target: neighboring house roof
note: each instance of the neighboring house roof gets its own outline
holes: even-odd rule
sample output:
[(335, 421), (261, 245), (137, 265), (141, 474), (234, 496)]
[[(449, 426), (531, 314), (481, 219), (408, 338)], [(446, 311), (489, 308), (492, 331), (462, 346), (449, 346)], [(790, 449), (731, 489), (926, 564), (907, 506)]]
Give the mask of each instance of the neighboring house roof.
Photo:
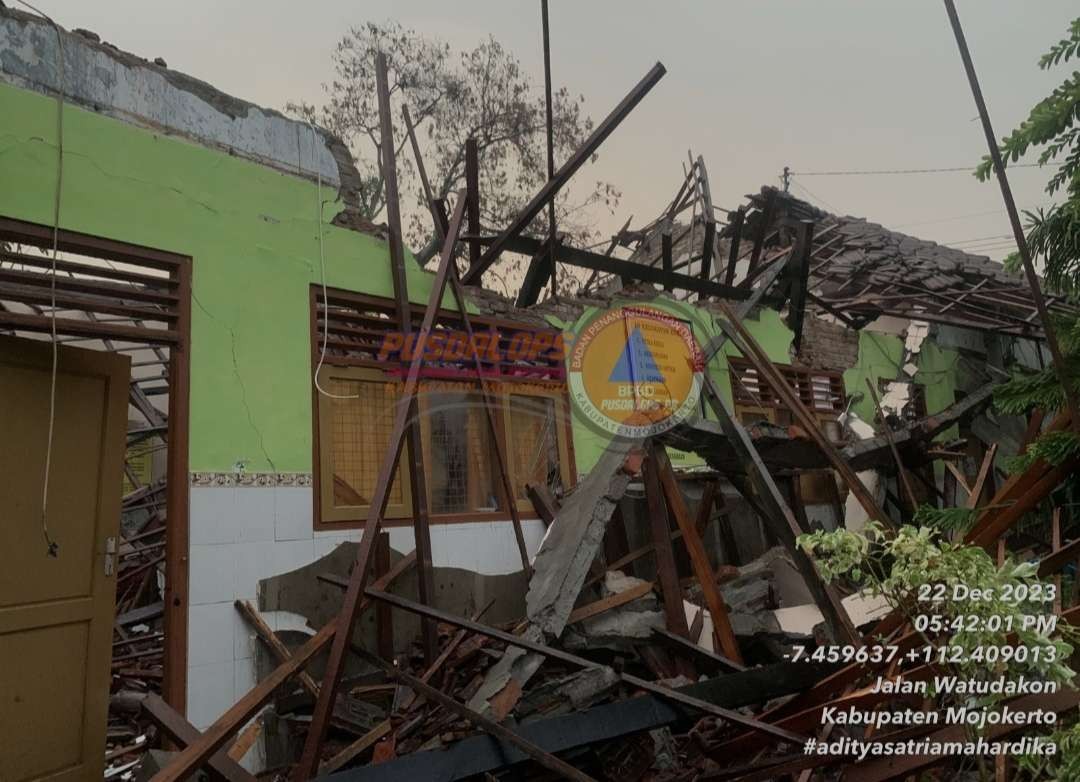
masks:
[[(862, 218), (831, 214), (774, 187), (765, 187), (750, 199), (743, 242), (754, 243), (765, 215), (771, 212), (762, 259), (774, 256), (794, 241), (794, 227), (799, 220), (814, 221), (814, 239), (810, 262), (811, 306), (848, 318), (856, 327), (884, 314), (1022, 335), (1042, 335), (1030, 290), (1021, 276), (1008, 273), (1002, 265), (988, 258), (891, 230)], [(1069, 309), (1069, 305), (1055, 297), (1047, 297), (1052, 308)]]

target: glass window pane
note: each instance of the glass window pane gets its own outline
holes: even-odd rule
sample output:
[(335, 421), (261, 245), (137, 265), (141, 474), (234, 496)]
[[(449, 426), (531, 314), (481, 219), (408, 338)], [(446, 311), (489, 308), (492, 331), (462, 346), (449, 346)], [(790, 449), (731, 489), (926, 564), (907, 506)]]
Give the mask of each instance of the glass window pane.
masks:
[[(377, 475), (391, 438), (398, 390), (394, 383), (363, 381), (332, 377), (327, 390), (336, 397), (322, 397), (320, 405), (329, 405), (331, 418), (331, 463), (333, 467), (334, 495), (334, 506), (369, 505), (375, 489)], [(400, 464), (388, 500), (389, 506), (401, 505), (404, 501)]]
[(549, 397), (511, 394), (509, 404), (510, 458), (514, 480), (515, 496), (520, 500), (526, 500), (525, 484), (545, 485), (555, 494), (561, 493), (562, 483), (559, 459), (556, 401)]
[(442, 383), (434, 389), (424, 389), (421, 393), (429, 506), (431, 514), (492, 512), (499, 509), (493, 449), (481, 395), (475, 392), (455, 389), (452, 384)]

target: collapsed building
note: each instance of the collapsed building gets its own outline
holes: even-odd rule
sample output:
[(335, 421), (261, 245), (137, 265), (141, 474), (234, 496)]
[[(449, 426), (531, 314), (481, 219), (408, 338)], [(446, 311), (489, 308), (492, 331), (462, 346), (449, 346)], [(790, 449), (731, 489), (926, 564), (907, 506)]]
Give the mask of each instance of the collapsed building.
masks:
[[(1043, 366), (1042, 334), (1029, 291), (996, 262), (822, 210), (770, 186), (725, 210), (712, 203), (704, 157), (692, 158), (668, 210), (644, 227), (625, 226), (602, 254), (522, 233), (576, 167), (569, 162), (509, 227), (479, 225), (475, 188), (462, 192), (452, 216), (430, 205), (443, 251), (437, 271), (424, 270), (401, 245), (400, 226), (373, 225), (358, 215), (355, 168), (345, 145), (326, 131), (221, 93), (211, 86), (120, 50), (87, 31), (67, 32), (34, 16), (0, 7), (0, 106), (5, 141), (0, 166), (0, 359), (27, 376), (3, 398), (11, 417), (3, 455), (12, 490), (0, 539), (19, 555), (0, 652), (0, 690), (20, 693), (4, 723), (4, 746), (22, 746), (9, 770), (17, 780), (100, 768), (105, 747), (111, 775), (180, 780), (201, 766), (228, 780), (295, 766), (348, 779), (457, 778), (539, 765), (559, 774), (634, 779), (695, 769), (716, 779), (791, 774), (783, 751), (753, 762), (749, 750), (797, 749), (823, 704), (855, 685), (856, 673), (784, 661), (788, 644), (899, 629), (885, 604), (826, 585), (794, 538), (803, 531), (909, 520), (916, 505), (990, 507), (971, 539), (994, 546), (1022, 511), (999, 510), (1002, 496), (1030, 509), (1054, 488), (1048, 466), (1022, 483), (1008, 479), (1003, 464), (1050, 421), (1002, 417), (989, 406), (991, 387), (1014, 368)], [(679, 424), (645, 437), (614, 436), (579, 415), (568, 384), (573, 350), (559, 341), (609, 313), (630, 332), (645, 308), (680, 324), (702, 351), (699, 397)], [(425, 364), (416, 340), (438, 332), (490, 335), (494, 358), (467, 351)], [(503, 251), (532, 259), (515, 301), (482, 289), (483, 273)], [(604, 122), (578, 157), (582, 163), (664, 74), (659, 65)], [(580, 296), (539, 299), (556, 263), (585, 270)], [(124, 476), (109, 472), (105, 432), (124, 431)], [(882, 769), (871, 760), (854, 765), (867, 780), (904, 776), (924, 766)], [(1022, 537), (1013, 547), (1044, 558), (1051, 544)], [(39, 463), (53, 463), (45, 512)], [(167, 740), (175, 752), (145, 752), (150, 736)], [(76, 618), (59, 609), (71, 601), (86, 603)], [(111, 355), (107, 373), (86, 352)], [(66, 727), (46, 719), (63, 703)], [(302, 671), (326, 647), (330, 660)]]

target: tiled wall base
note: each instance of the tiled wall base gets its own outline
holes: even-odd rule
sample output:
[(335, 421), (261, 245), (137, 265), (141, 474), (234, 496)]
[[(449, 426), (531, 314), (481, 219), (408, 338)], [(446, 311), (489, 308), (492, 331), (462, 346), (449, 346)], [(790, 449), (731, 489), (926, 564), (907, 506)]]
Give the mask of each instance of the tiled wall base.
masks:
[[(325, 555), (343, 541), (359, 541), (361, 530), (313, 532), (311, 487), (305, 485), (270, 485), (192, 486), (190, 490), (190, 586), (187, 717), (198, 729), (205, 729), (255, 684), (255, 639), (232, 604), (235, 599), (255, 600), (259, 580), (300, 568)], [(522, 567), (510, 521), (441, 524), (431, 526), (433, 561), (435, 566), (455, 566), (491, 575), (517, 571)], [(389, 528), (391, 547), (404, 554), (414, 548), (412, 528)], [(533, 556), (545, 532), (542, 522), (527, 519), (523, 524), (528, 552)], [(268, 621), (275, 630), (295, 627), (295, 618), (269, 613)], [(258, 748), (253, 748), (246, 761), (255, 770), (260, 762)]]

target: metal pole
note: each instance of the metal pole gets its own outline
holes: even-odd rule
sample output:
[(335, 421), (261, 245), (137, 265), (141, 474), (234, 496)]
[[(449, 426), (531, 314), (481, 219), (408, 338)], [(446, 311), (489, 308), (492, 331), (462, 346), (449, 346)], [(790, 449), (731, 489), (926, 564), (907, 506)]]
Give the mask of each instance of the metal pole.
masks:
[[(549, 182), (554, 178), (553, 123), (552, 90), (550, 55), (548, 0), (541, 0), (544, 67), (545, 77), (547, 164)], [(555, 198), (551, 199), (549, 206), (549, 240), (548, 244), (549, 262), (551, 273), (551, 292), (553, 297), (557, 295), (556, 236), (557, 232)]]
[(1000, 187), (1016, 243), (1024, 266), (1025, 272), (1040, 319), (1058, 378), (1062, 385), (1071, 415), (1073, 429), (1080, 434), (1080, 402), (1075, 391), (1069, 384), (1064, 362), (1045, 302), (1022, 227), (985, 102), (953, 0), (944, 0), (946, 9), (980, 117), (993, 165)]

